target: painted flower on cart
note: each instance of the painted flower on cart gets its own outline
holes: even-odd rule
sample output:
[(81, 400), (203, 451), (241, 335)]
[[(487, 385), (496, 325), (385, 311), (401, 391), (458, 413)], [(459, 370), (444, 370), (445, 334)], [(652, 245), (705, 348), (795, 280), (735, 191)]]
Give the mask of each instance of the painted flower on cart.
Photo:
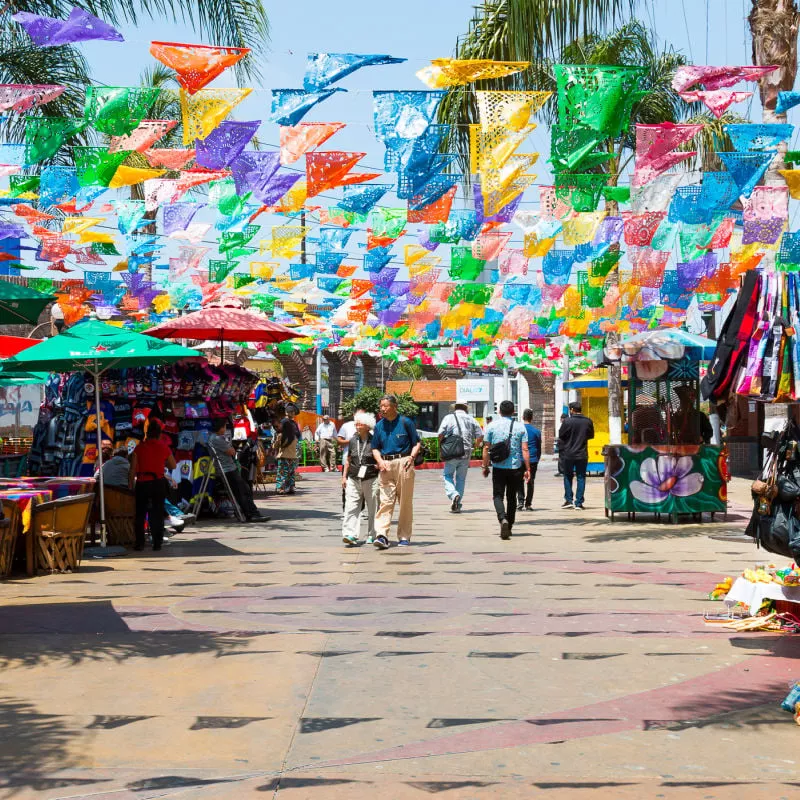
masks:
[(662, 455), (657, 458), (648, 458), (643, 461), (640, 468), (641, 481), (632, 481), (629, 486), (635, 499), (648, 504), (657, 504), (666, 500), (669, 496), (686, 497), (698, 493), (703, 486), (704, 478), (702, 474), (692, 471), (693, 461), (690, 456), (678, 457)]

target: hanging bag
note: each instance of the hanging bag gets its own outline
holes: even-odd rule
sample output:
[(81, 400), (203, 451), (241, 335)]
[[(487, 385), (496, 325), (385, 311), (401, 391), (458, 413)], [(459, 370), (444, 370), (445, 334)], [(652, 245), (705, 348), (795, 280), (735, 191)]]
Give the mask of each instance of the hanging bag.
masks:
[(460, 422), (456, 411), (452, 414), (455, 420), (458, 432), (454, 434), (449, 434), (443, 438), (440, 448), (440, 455), (443, 461), (447, 461), (464, 458), (466, 454), (466, 450)]
[(489, 452), (490, 459), (492, 463), (500, 463), (507, 460), (511, 454), (511, 440), (514, 422), (511, 418), (509, 432), (507, 438), (501, 441), (496, 442), (491, 445)]

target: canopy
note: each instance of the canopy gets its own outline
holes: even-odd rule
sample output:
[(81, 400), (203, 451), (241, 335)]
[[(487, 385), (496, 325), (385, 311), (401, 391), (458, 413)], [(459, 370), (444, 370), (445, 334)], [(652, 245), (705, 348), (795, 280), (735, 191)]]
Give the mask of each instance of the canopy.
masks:
[(119, 368), (173, 363), (184, 358), (202, 356), (199, 352), (95, 320), (86, 320), (79, 323), (60, 334), (21, 351), (16, 356), (0, 361), (1, 374), (13, 371), (64, 371), (85, 370), (96, 376), (111, 368)]
[(621, 339), (618, 344), (604, 347), (604, 354), (607, 359), (613, 361), (623, 359), (636, 362), (668, 360), (678, 360), (685, 357), (695, 361), (708, 360), (712, 358), (716, 348), (716, 341), (676, 328), (665, 328), (657, 330), (647, 331)]
[(45, 294), (27, 287), (0, 280), (0, 324), (18, 324), (23, 323), (36, 324), (42, 311), (47, 305), (56, 299), (53, 295)]
[(202, 339), (214, 339), (218, 341), (277, 343), (294, 338), (299, 338), (299, 334), (289, 328), (269, 320), (265, 315), (237, 308), (211, 307), (173, 319), (148, 330), (146, 334), (160, 339), (175, 338)]
[(25, 337), (11, 336), (0, 336), (0, 358), (8, 358), (15, 355), (21, 351), (41, 342), (41, 339), (34, 339)]

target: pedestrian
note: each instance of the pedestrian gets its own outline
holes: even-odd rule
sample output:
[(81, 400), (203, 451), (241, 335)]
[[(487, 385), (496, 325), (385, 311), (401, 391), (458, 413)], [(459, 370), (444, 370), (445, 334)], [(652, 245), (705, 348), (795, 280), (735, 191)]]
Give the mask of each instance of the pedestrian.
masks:
[(438, 430), (438, 436), (441, 456), (444, 463), (443, 478), (447, 497), (451, 502), (451, 513), (460, 513), (462, 506), (471, 455), (475, 446), (481, 446), (483, 439), (483, 430), (468, 412), (467, 403), (456, 402), (452, 413), (444, 417)]
[(276, 485), (276, 493), (282, 495), (295, 495), (295, 475), (298, 462), (298, 444), (300, 433), (295, 417), (298, 409), (292, 404), (287, 404), (283, 410), (284, 414), (279, 423), (278, 432), (275, 443), (275, 448), (277, 456)]
[(485, 418), (484, 431), (484, 435), (493, 421), (493, 416), (490, 415)]
[[(569, 417), (562, 422), (558, 436), (559, 465), (563, 474), (564, 490), (564, 501), (561, 509), (573, 508), (584, 511), (584, 500), (586, 476), (588, 461), (588, 441), (594, 437), (594, 429), (592, 421), (581, 413), (582, 407), (579, 401), (569, 402)], [(573, 477), (578, 479), (573, 503)]]
[(373, 455), (380, 471), (379, 480), (380, 503), (376, 518), (376, 534), (374, 544), (379, 549), (387, 549), (389, 545), (389, 531), (396, 502), (400, 505), (397, 530), (399, 546), (408, 546), (412, 535), (413, 517), (414, 461), (421, 447), (421, 443), (413, 422), (398, 412), (396, 396), (387, 394), (380, 401), (381, 419), (376, 423), (372, 439)]
[[(342, 471), (344, 477), (345, 471), (345, 465), (348, 452), (349, 442), (356, 433), (356, 427), (354, 419), (356, 414), (365, 410), (361, 408), (357, 408), (354, 414), (354, 418), (343, 423), (337, 434), (337, 443), (342, 451)], [(344, 484), (343, 483), (342, 494), (342, 508), (344, 512), (346, 500), (346, 493)]]
[(516, 514), (517, 498), (523, 481), (530, 478), (530, 470), (526, 429), (523, 424), (513, 419), (514, 411), (514, 403), (505, 399), (499, 406), (500, 419), (490, 425), (487, 430), (483, 446), (483, 475), (488, 478), (491, 462), (493, 502), (500, 526), (500, 538), (506, 540), (511, 537)]
[[(103, 450), (104, 461), (102, 469), (104, 487), (105, 486), (121, 488), (127, 488), (129, 484), (130, 470), (130, 458), (126, 447), (121, 447), (113, 451), (113, 455), (109, 452), (109, 458), (106, 457), (106, 447), (104, 443)], [(99, 470), (95, 471), (95, 479), (98, 479)]]
[(375, 542), (375, 519), (378, 496), (378, 466), (372, 453), (371, 432), (376, 423), (374, 415), (363, 411), (358, 411), (354, 418), (356, 433), (347, 444), (342, 482), (346, 495), (342, 532), (343, 542), (349, 546), (359, 545), (361, 510), (363, 506), (367, 509), (367, 544)]
[(324, 472), (335, 471), (336, 467), (335, 444), (337, 433), (336, 425), (331, 421), (329, 414), (325, 414), (322, 419), (317, 428), (314, 435), (319, 447), (319, 453), (320, 463)]
[(541, 456), (541, 431), (532, 424), (533, 418), (533, 409), (526, 409), (523, 413), (523, 424), (526, 429), (529, 459), (529, 476), (526, 490), (524, 482), (519, 489), (517, 510), (523, 510), (531, 511), (535, 479), (539, 461)]
[(248, 522), (266, 522), (269, 518), (263, 517), (254, 502), (251, 487), (242, 476), (235, 458), (236, 452), (226, 435), (228, 422), (227, 418), (221, 417), (214, 422), (214, 433), (209, 437), (208, 445), (225, 477), (235, 500)]
[(145, 537), (144, 524), (147, 517), (154, 551), (161, 551), (164, 537), (164, 520), (165, 510), (164, 503), (167, 491), (167, 482), (165, 476), (165, 469), (176, 470), (176, 462), (168, 445), (161, 440), (162, 427), (157, 420), (151, 420), (148, 425), (145, 438), (133, 451), (129, 472), (128, 487), (135, 490), (135, 550), (140, 551), (144, 549)]

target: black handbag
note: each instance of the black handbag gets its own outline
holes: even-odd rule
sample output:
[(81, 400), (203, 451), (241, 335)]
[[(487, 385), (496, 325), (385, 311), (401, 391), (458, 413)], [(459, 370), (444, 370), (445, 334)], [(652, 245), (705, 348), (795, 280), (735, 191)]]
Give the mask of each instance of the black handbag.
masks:
[(466, 451), (460, 423), (457, 412), (453, 413), (458, 432), (457, 434), (450, 434), (443, 438), (440, 448), (440, 456), (443, 461), (447, 461), (464, 458)]
[(758, 524), (758, 545), (768, 551), (797, 561), (800, 556), (800, 524), (793, 513), (793, 505), (789, 503), (774, 503), (773, 508), (773, 514), (768, 517), (760, 517)]
[(490, 459), (492, 463), (499, 463), (508, 459), (511, 454), (511, 439), (514, 421), (510, 419), (511, 424), (507, 438), (501, 441), (496, 442), (491, 445), (489, 452)]

